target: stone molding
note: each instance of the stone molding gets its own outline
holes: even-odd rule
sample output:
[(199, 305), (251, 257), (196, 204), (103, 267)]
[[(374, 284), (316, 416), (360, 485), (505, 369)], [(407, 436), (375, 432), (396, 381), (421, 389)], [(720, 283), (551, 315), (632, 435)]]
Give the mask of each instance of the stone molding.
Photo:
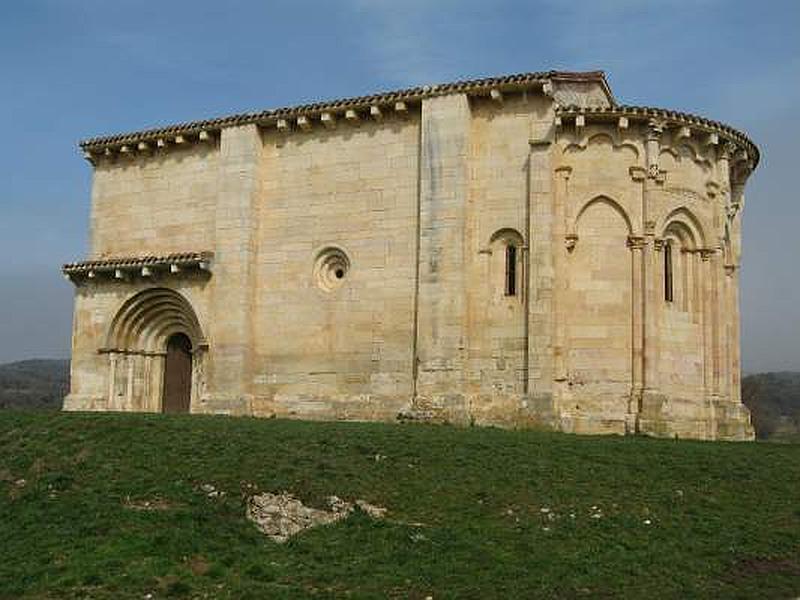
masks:
[(146, 278), (158, 276), (180, 277), (190, 273), (199, 273), (210, 274), (213, 252), (193, 252), (191, 253), (177, 253), (161, 256), (150, 255), (134, 257), (116, 257), (63, 264), (62, 271), (65, 277), (77, 285), (86, 280), (102, 279), (111, 279), (126, 282), (131, 281), (139, 277)]
[(760, 155), (757, 147), (746, 134), (720, 122), (687, 113), (652, 107), (622, 106), (606, 108), (556, 107), (556, 126), (564, 126), (571, 119), (577, 128), (584, 127), (591, 123), (605, 123), (618, 127), (623, 117), (626, 129), (633, 123), (638, 123), (648, 128), (648, 139), (659, 139), (662, 133), (668, 130), (675, 130), (679, 138), (693, 137), (703, 141), (703, 145), (719, 145), (721, 136), (726, 152), (732, 152), (737, 162), (747, 162), (751, 171), (758, 165)]
[(594, 83), (599, 85), (606, 97), (608, 105), (614, 105), (615, 101), (602, 71), (578, 72), (543, 71), (422, 86), (369, 95), (234, 115), (121, 134), (89, 138), (79, 143), (85, 158), (94, 164), (101, 157), (151, 152), (155, 148), (164, 148), (189, 142), (212, 141), (221, 130), (230, 127), (251, 124), (284, 132), (312, 130), (317, 123), (326, 128), (333, 126), (339, 117), (355, 123), (363, 117), (378, 120), (389, 111), (404, 118), (411, 105), (418, 105), (425, 99), (451, 94), (466, 94), (472, 96), (486, 96), (501, 105), (505, 94), (539, 89), (544, 94), (556, 84)]

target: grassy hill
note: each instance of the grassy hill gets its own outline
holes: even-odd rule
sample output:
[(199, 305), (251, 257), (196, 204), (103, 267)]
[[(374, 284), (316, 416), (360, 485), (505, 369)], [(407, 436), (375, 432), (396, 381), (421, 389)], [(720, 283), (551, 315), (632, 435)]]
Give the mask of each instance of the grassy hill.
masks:
[(34, 359), (0, 365), (0, 408), (17, 408), (60, 409), (64, 395), (68, 392), (69, 383), (69, 360), (56, 360)]
[[(716, 443), (610, 437), (582, 437), (551, 433), (452, 428), (444, 426), (298, 422), (224, 417), (58, 413), (4, 411), (0, 413), (0, 598), (426, 598), (613, 598), (786, 598), (800, 595), (800, 444)], [(374, 520), (360, 513), (335, 524), (308, 530), (281, 546), (267, 539), (245, 517), (245, 498), (255, 490), (290, 492), (307, 504), (320, 507), (331, 493), (349, 501), (358, 498), (389, 509), (388, 520)], [(212, 485), (226, 494), (210, 497), (202, 486)]]

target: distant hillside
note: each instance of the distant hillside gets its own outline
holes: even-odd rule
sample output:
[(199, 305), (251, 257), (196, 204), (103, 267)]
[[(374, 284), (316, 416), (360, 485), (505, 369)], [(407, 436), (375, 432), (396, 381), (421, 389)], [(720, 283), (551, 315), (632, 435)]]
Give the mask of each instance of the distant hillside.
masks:
[(53, 409), (57, 410), (61, 408), (63, 399), (69, 388), (69, 360), (46, 360), (34, 359), (0, 365), (0, 408), (20, 408)]
[(742, 380), (742, 400), (750, 409), (757, 436), (761, 439), (800, 436), (800, 372), (775, 372), (750, 375)]

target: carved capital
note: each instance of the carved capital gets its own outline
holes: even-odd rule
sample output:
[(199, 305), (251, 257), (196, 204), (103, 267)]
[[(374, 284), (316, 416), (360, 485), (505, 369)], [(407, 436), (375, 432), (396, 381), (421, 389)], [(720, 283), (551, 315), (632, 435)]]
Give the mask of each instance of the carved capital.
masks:
[(665, 240), (662, 238), (655, 238), (653, 241), (653, 246), (655, 250), (655, 251), (660, 252), (663, 250), (665, 244)]
[(717, 253), (717, 249), (713, 248), (700, 248), (696, 250), (700, 255), (701, 259), (705, 262), (709, 260)]
[(562, 178), (566, 180), (570, 178), (572, 171), (572, 166), (563, 165), (565, 166), (560, 166), (555, 169), (555, 173)]
[(738, 269), (737, 265), (733, 264), (725, 264), (724, 268), (726, 275), (730, 277), (734, 275)]
[(666, 171), (659, 168), (658, 164), (654, 163), (649, 165), (647, 172), (647, 177), (653, 180), (657, 183), (664, 183), (666, 176)]
[(646, 140), (659, 141), (664, 131), (665, 125), (663, 121), (656, 119), (650, 119), (648, 122)]
[(654, 220), (646, 220), (644, 224), (645, 230), (645, 234), (648, 235), (653, 235), (655, 230), (656, 225), (656, 221)]
[(718, 155), (719, 158), (728, 160), (735, 154), (736, 150), (736, 144), (729, 140), (727, 140), (719, 146)]
[(633, 235), (629, 235), (627, 239), (627, 246), (632, 250), (641, 250), (645, 248), (646, 244), (646, 238), (643, 236)]

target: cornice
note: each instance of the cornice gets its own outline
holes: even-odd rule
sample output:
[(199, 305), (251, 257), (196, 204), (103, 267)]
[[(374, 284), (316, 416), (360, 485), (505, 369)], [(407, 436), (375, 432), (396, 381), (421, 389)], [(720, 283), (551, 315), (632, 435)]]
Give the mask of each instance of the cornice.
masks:
[(131, 154), (187, 142), (212, 140), (224, 128), (251, 124), (283, 130), (310, 128), (312, 121), (317, 121), (328, 127), (335, 123), (338, 117), (351, 121), (367, 118), (380, 119), (384, 111), (405, 115), (409, 106), (428, 98), (456, 93), (484, 96), (502, 102), (503, 93), (548, 87), (553, 82), (592, 82), (600, 85), (612, 106), (615, 102), (603, 71), (578, 72), (542, 71), (421, 86), (375, 94), (231, 115), (216, 118), (180, 123), (163, 127), (85, 139), (78, 144), (90, 162), (104, 154)]
[(627, 128), (631, 122), (644, 123), (648, 128), (648, 135), (652, 135), (664, 128), (678, 128), (682, 135), (693, 130), (707, 134), (707, 142), (718, 146), (720, 136), (727, 142), (731, 142), (741, 149), (738, 158), (752, 162), (752, 168), (757, 167), (760, 157), (759, 149), (746, 134), (726, 124), (696, 115), (660, 108), (619, 105), (610, 107), (587, 107), (565, 106), (556, 107), (556, 125), (562, 125), (565, 119), (574, 118), (577, 126), (583, 127), (589, 122), (616, 122), (620, 128)]
[(64, 264), (61, 270), (67, 279), (77, 284), (79, 280), (102, 278), (129, 281), (137, 277), (149, 277), (155, 274), (176, 276), (186, 272), (210, 272), (210, 264), (213, 258), (213, 252), (186, 252), (158, 256), (154, 255), (119, 257), (112, 257)]

